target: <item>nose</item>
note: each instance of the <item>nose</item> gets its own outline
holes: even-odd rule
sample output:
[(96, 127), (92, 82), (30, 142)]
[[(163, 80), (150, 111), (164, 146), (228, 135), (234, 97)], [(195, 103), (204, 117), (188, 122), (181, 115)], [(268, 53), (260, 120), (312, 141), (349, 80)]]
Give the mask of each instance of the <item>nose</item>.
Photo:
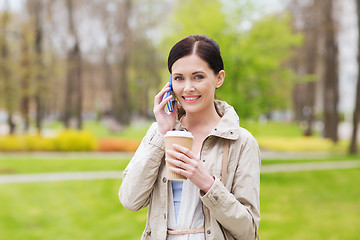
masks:
[(185, 81), (184, 92), (194, 92), (195, 90), (195, 89), (191, 80), (187, 80)]

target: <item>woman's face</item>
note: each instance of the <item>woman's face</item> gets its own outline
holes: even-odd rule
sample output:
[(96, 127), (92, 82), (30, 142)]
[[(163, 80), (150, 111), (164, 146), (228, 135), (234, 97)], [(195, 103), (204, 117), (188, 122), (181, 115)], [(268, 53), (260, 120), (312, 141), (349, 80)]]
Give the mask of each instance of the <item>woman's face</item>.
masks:
[(210, 107), (213, 107), (215, 89), (221, 86), (224, 80), (225, 74), (223, 70), (216, 75), (213, 70), (209, 67), (208, 63), (200, 58), (198, 55), (192, 54), (179, 59), (172, 65), (173, 90), (178, 100), (187, 113), (195, 113), (204, 111)]

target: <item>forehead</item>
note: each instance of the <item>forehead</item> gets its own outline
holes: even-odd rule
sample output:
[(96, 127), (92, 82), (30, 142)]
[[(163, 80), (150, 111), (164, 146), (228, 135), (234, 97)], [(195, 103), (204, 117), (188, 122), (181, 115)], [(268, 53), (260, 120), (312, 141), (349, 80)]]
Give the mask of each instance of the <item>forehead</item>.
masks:
[(211, 70), (207, 62), (200, 58), (198, 55), (192, 54), (193, 55), (188, 55), (181, 58), (176, 61), (175, 62), (172, 67), (172, 73), (175, 74), (183, 74), (188, 72), (201, 71), (208, 72), (206, 71), (211, 71)]

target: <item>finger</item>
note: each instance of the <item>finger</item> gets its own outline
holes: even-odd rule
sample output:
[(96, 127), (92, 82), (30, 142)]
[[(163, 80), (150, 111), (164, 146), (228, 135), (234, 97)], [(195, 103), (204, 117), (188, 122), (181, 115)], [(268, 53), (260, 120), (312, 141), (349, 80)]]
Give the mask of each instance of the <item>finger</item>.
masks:
[(169, 88), (171, 87), (167, 86), (166, 85), (170, 85), (168, 84), (164, 85), (166, 86), (156, 95), (154, 101), (156, 104), (160, 104), (163, 99), (165, 94), (167, 94), (165, 93), (171, 89)]
[(165, 161), (169, 163), (177, 168), (184, 169), (182, 170), (186, 171), (188, 170), (190, 166), (182, 161), (180, 160), (178, 160), (170, 158), (165, 158)]
[(165, 112), (165, 110), (164, 109), (167, 103), (167, 102), (171, 101), (173, 97), (170, 95), (171, 96), (167, 97), (159, 102), (156, 106), (154, 106), (155, 113), (156, 112)]
[(170, 91), (170, 84), (168, 81), (156, 96), (160, 96), (167, 92), (169, 89)]
[(186, 155), (180, 152), (173, 151), (171, 150), (167, 150), (166, 152), (169, 157), (174, 159), (179, 160), (187, 164), (191, 164), (192, 162), (192, 160)]
[(173, 144), (173, 146), (174, 150), (175, 150), (182, 153), (188, 157), (193, 159), (197, 159), (197, 156), (196, 158), (195, 153), (194, 155), (190, 149), (189, 151), (189, 149), (177, 144)]
[(174, 172), (182, 175), (188, 178), (190, 178), (195, 175), (199, 165), (197, 164), (199, 163), (194, 163), (195, 165), (188, 164), (179, 160), (177, 160), (169, 158), (165, 158), (165, 159), (168, 163), (172, 164), (173, 167), (169, 166), (170, 170)]

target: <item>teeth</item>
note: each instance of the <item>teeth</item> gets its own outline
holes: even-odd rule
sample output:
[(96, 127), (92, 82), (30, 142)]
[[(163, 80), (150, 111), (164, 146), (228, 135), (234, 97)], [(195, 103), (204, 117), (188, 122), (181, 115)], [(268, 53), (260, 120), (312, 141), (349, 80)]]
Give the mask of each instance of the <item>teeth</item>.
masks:
[(185, 98), (185, 100), (190, 100), (188, 101), (195, 100), (199, 97), (188, 97), (190, 98)]

